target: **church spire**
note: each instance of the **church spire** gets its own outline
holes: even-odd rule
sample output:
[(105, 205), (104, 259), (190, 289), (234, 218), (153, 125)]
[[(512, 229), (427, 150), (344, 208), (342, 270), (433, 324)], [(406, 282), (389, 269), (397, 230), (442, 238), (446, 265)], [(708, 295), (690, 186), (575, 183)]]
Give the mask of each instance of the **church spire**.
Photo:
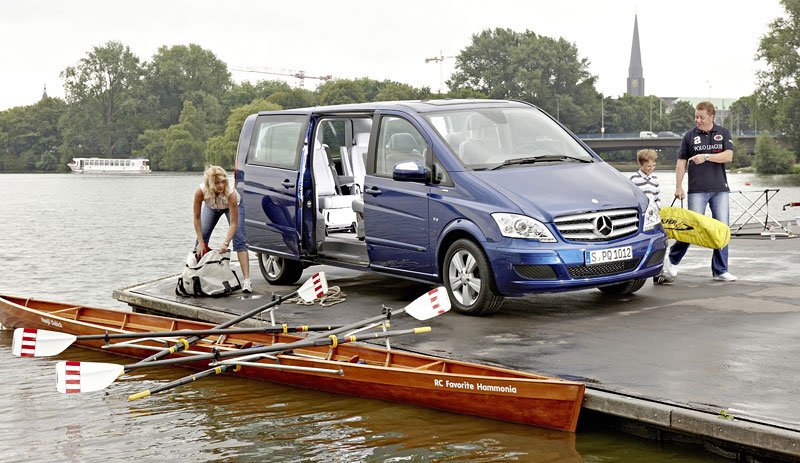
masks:
[(634, 96), (645, 96), (644, 80), (641, 57), (638, 27), (638, 15), (635, 16), (634, 26), (629, 69), (629, 74), (627, 80), (627, 94)]

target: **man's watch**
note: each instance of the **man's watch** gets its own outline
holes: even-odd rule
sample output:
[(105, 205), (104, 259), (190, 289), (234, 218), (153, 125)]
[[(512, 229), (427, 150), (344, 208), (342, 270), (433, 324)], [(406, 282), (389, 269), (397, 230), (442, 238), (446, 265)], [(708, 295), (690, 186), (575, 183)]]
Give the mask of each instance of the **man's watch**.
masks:
[(705, 161), (709, 161), (710, 157), (710, 154), (709, 153), (705, 153), (704, 156)]

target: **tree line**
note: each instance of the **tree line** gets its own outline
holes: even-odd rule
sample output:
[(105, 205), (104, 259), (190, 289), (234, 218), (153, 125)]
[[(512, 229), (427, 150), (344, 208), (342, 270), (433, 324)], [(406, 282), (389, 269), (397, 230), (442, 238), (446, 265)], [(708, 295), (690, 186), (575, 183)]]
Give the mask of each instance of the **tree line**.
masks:
[[(687, 102), (677, 102), (668, 109), (657, 96), (608, 98), (597, 91), (587, 58), (581, 58), (575, 45), (567, 41), (539, 35), (531, 31), (520, 32), (499, 28), (474, 34), (470, 44), (456, 56), (456, 70), (447, 82), (450, 92), (440, 93), (390, 80), (378, 81), (370, 78), (329, 80), (311, 91), (274, 80), (234, 83), (227, 66), (212, 53), (195, 44), (160, 47), (148, 62), (140, 60), (126, 45), (114, 41), (92, 48), (82, 59), (61, 72), (66, 98), (62, 99), (44, 96), (37, 103), (0, 112), (0, 172), (64, 172), (71, 157), (148, 157), (154, 170), (177, 171), (199, 171), (208, 163), (232, 168), (241, 124), (248, 115), (259, 111), (384, 100), (455, 98), (485, 98), (514, 99), (530, 102), (550, 113), (575, 133), (604, 133), (626, 133), (646, 130), (682, 133), (693, 126), (694, 108)], [(773, 21), (769, 32), (762, 38), (758, 57), (767, 63), (767, 70), (760, 73), (758, 91), (733, 103), (729, 110), (738, 130), (778, 130), (784, 133), (791, 150), (780, 148), (792, 164), (800, 147), (800, 77), (798, 49), (781, 45), (800, 42), (800, 33), (792, 24), (800, 24), (800, 4), (795, 0), (782, 0), (789, 17)]]

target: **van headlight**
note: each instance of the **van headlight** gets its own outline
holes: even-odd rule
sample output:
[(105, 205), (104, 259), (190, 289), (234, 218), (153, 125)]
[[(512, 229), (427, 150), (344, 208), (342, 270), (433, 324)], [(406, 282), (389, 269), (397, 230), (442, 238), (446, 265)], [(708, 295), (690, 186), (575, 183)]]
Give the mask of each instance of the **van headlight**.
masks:
[(557, 241), (548, 228), (541, 222), (532, 218), (522, 215), (507, 213), (493, 213), (492, 216), (496, 222), (503, 236), (511, 238), (519, 238), (536, 240), (542, 242), (555, 242)]
[(648, 207), (644, 213), (644, 225), (643, 230), (648, 231), (652, 230), (657, 225), (661, 223), (660, 214), (658, 208), (653, 201), (650, 201)]

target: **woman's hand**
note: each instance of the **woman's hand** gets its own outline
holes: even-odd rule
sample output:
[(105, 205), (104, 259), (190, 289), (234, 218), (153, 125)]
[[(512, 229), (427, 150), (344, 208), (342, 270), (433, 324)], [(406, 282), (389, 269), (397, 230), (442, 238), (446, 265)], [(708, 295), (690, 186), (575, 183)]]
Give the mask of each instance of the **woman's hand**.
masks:
[(220, 253), (223, 253), (228, 252), (228, 242), (223, 241), (219, 249)]
[(206, 243), (202, 242), (198, 242), (198, 243), (195, 250), (195, 255), (198, 259), (200, 258), (206, 253), (210, 250), (206, 244)]

